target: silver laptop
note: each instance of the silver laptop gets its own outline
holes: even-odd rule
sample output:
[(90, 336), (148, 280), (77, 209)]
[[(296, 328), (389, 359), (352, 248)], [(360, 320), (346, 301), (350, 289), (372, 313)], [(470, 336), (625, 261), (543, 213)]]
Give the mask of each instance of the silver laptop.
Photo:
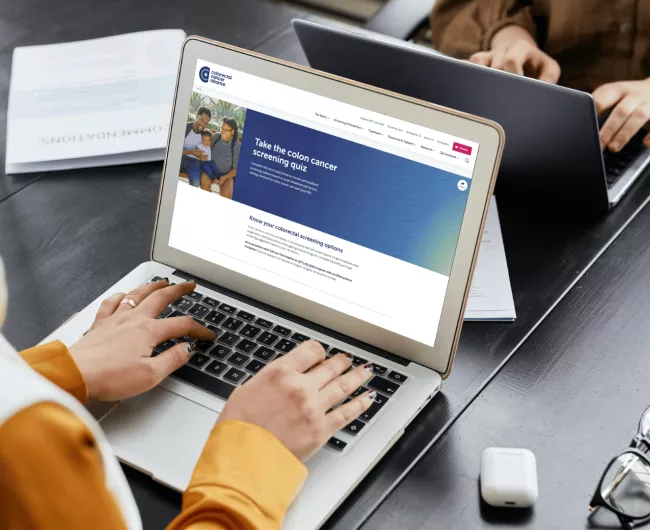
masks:
[[(310, 478), (288, 514), (284, 528), (296, 530), (317, 529), (400, 436), (449, 375), (460, 330), (470, 280), (503, 145), (503, 131), (493, 123), (218, 43), (190, 36), (183, 46), (150, 261), (140, 265), (50, 336), (72, 345), (90, 326), (101, 300), (115, 292), (125, 292), (161, 276), (175, 282), (196, 279), (196, 292), (171, 304), (158, 318), (189, 314), (219, 335), (213, 343), (203, 341), (189, 363), (151, 391), (115, 405), (100, 421), (119, 459), (178, 491), (185, 490), (201, 450), (229, 394), (275, 359), (310, 337), (321, 342), (330, 356), (339, 351), (352, 353), (356, 364), (373, 362), (375, 374), (368, 384), (380, 396), (372, 408), (335, 435), (308, 463)], [(198, 146), (203, 141), (216, 170), (206, 160), (186, 159)], [(235, 169), (236, 176), (230, 187), (206, 175), (220, 176)], [(154, 355), (175, 343), (169, 340), (156, 348)]]

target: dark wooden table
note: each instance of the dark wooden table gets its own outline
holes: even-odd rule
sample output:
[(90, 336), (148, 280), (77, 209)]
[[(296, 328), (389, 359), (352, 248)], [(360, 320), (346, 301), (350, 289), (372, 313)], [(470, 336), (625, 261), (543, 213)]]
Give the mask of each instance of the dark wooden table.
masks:
[[(635, 434), (641, 414), (650, 404), (650, 209), (646, 206), (621, 235), (519, 349), (517, 353), (447, 431), (364, 525), (362, 529), (385, 530), (511, 528), (515, 526), (542, 530), (587, 528), (587, 507), (601, 474), (610, 459), (627, 446)], [(478, 481), (481, 450), (490, 446), (530, 448), (537, 456), (540, 499), (532, 510), (491, 509), (480, 502)]]
[[(19, 348), (35, 343), (142, 261), (147, 260), (162, 164), (149, 164), (49, 173), (21, 179), (0, 175), (0, 253), (4, 257), (11, 290), (11, 311), (3, 332)], [(518, 317), (514, 324), (474, 323), (465, 325), (454, 370), (442, 393), (419, 416), (404, 437), (336, 513), (326, 527), (347, 530), (359, 527), (420, 456), (434, 454), (438, 446), (430, 447), (467, 408), (512, 355), (517, 359), (519, 346), (633, 216), (650, 193), (650, 180), (644, 179), (608, 217), (592, 224), (548, 214), (548, 203), (535, 204), (531, 198), (499, 193), (498, 200)], [(213, 26), (203, 12), (208, 4), (199, 1), (172, 5), (137, 2), (146, 15), (121, 16), (127, 9), (127, 2), (107, 3), (99, 6), (105, 24), (92, 21), (98, 10), (83, 12), (73, 25), (67, 16), (55, 15), (55, 21), (31, 18), (29, 6), (37, 6), (36, 0), (30, 0), (14, 7), (0, 6), (0, 21), (13, 29), (6, 41), (0, 34), (0, 63), (5, 99), (12, 45), (70, 40), (157, 27), (177, 27), (294, 60), (301, 60), (288, 24), (294, 13), (253, 0), (239, 0), (230, 4), (221, 3)], [(179, 496), (132, 470), (127, 473), (147, 528), (161, 529), (179, 510)], [(393, 511), (406, 521), (424, 521), (435, 505), (429, 498), (429, 483), (408, 478), (389, 498)], [(410, 513), (407, 502), (400, 498), (401, 507), (393, 501), (403, 491), (422, 499), (421, 514)], [(385, 525), (389, 518), (373, 518), (368, 527), (395, 528)], [(476, 489), (465, 493), (465, 502), (476, 501)], [(69, 16), (73, 5), (69, 0), (60, 3)], [(523, 387), (531, 383), (524, 378), (519, 384)]]

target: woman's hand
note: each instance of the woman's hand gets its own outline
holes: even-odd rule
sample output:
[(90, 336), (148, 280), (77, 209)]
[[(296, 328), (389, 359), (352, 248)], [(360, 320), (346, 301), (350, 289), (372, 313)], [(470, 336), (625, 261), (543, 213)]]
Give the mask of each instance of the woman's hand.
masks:
[[(593, 93), (598, 115), (613, 108), (611, 113), (600, 130), (601, 146), (603, 150), (607, 148), (614, 152), (620, 151), (629, 141), (635, 135), (650, 121), (650, 78), (642, 81), (628, 81), (608, 83), (599, 87)], [(643, 142), (646, 147), (650, 147), (650, 133), (644, 137)]]
[[(139, 287), (126, 295), (119, 293), (102, 302), (95, 321), (88, 333), (69, 349), (84, 378), (88, 389), (89, 397), (102, 400), (119, 400), (139, 394), (155, 386), (172, 372), (187, 362), (191, 355), (193, 346), (188, 342), (182, 342), (155, 357), (151, 357), (154, 347), (168, 339), (190, 336), (205, 340), (214, 340), (215, 334), (193, 320), (190, 316), (161, 319), (155, 319), (168, 304), (193, 291), (196, 286), (195, 282), (187, 282), (169, 287), (167, 279)], [(134, 308), (121, 301), (128, 297), (138, 305)]]
[(515, 25), (510, 25), (503, 28), (493, 36), (490, 51), (476, 53), (469, 58), (469, 62), (516, 74), (530, 77), (554, 84), (558, 82), (561, 72), (559, 64), (551, 57), (540, 49), (531, 34), (523, 28)]
[(249, 381), (233, 392), (220, 416), (218, 421), (237, 420), (257, 425), (271, 432), (298, 458), (304, 461), (326, 443), (334, 433), (348, 424), (370, 407), (376, 395), (375, 391), (367, 392), (331, 411), (330, 410), (364, 384), (372, 375), (372, 365), (361, 366), (344, 374), (351, 365), (351, 361), (346, 355), (340, 354), (326, 360), (325, 351), (317, 341), (307, 341), (298, 346), (288, 354), (270, 364)]

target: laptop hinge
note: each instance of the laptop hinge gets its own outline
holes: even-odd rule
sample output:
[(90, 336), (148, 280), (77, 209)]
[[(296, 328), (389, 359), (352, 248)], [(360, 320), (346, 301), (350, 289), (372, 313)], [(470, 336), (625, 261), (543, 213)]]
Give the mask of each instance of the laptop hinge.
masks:
[(173, 274), (187, 280), (194, 280), (197, 284), (202, 286), (224, 294), (265, 311), (273, 314), (302, 326), (311, 328), (318, 332), (332, 337), (346, 343), (403, 366), (408, 366), (411, 362), (401, 357), (384, 350), (368, 344), (336, 331), (312, 322), (293, 314), (281, 310), (221, 286), (202, 279), (177, 269)]

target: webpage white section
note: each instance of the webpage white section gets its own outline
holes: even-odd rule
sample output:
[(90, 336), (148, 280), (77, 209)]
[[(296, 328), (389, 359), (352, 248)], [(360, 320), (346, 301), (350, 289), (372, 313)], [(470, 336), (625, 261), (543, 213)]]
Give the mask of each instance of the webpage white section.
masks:
[[(448, 281), (446, 276), (259, 210), (179, 182), (169, 243), (172, 247), (315, 302), (430, 346), (434, 344)], [(323, 247), (305, 238), (323, 242)], [(306, 238), (297, 237), (289, 232), (296, 232)]]
[(363, 109), (309, 92), (198, 59), (196, 68), (194, 90), (263, 113), (286, 120), (425, 164), (459, 174), (466, 178), (472, 177), (479, 146), (477, 143), (381, 114)]

